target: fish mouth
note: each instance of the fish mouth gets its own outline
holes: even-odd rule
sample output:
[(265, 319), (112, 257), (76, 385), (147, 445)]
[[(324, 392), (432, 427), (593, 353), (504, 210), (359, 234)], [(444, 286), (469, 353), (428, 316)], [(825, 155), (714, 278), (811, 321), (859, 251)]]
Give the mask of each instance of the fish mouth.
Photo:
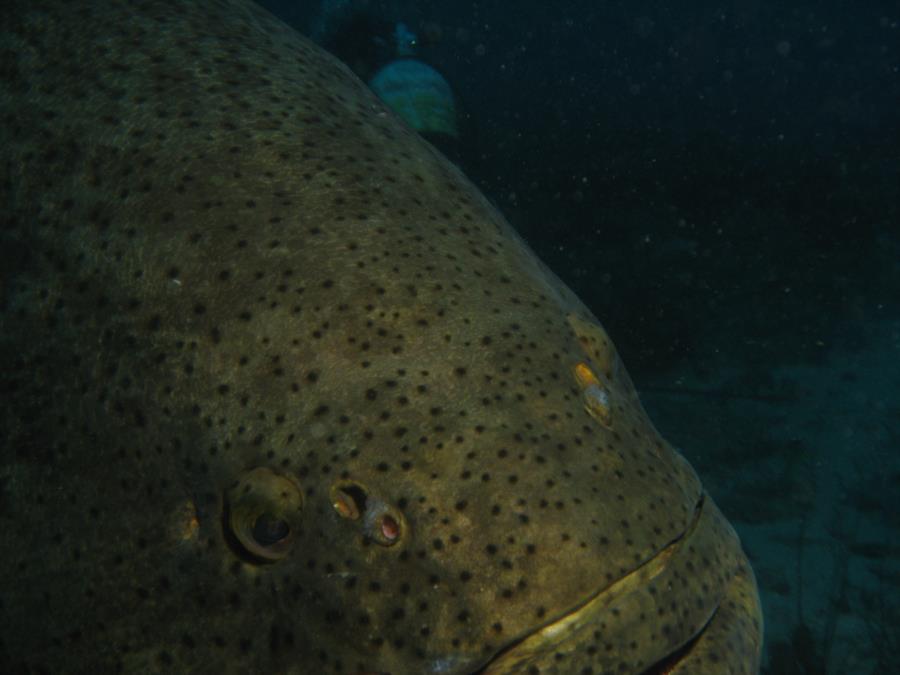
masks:
[[(696, 548), (697, 538), (706, 539), (716, 528), (717, 522), (708, 522), (705, 496), (701, 495), (690, 523), (684, 533), (628, 574), (596, 591), (572, 609), (504, 647), (486, 664), (469, 675), (500, 675), (529, 672), (529, 667), (549, 665), (560, 654), (573, 654), (595, 642), (597, 632), (601, 626), (612, 632), (603, 635), (603, 640), (608, 643), (617, 639), (626, 645), (632, 641), (634, 622), (644, 620), (638, 616), (656, 616), (656, 612), (648, 612), (657, 599), (648, 589), (672, 584), (679, 576), (682, 565), (698, 555)], [(702, 610), (696, 614), (684, 634), (674, 642), (661, 636), (655, 641), (659, 654), (641, 654), (644, 665), (634, 671), (643, 675), (653, 675), (666, 672), (683, 657), (708, 625), (723, 595), (715, 585), (707, 591), (708, 596)], [(626, 612), (631, 615), (631, 621), (619, 619)]]

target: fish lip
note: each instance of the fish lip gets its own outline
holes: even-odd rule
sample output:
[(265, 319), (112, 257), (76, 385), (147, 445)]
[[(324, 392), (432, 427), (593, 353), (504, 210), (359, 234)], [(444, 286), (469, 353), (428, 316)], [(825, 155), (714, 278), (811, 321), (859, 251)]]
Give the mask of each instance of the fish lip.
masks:
[[(666, 570), (667, 564), (679, 548), (679, 544), (688, 539), (697, 528), (701, 518), (705, 501), (705, 494), (701, 492), (691, 521), (682, 534), (671, 541), (657, 553), (623, 576), (599, 589), (585, 598), (573, 608), (504, 646), (486, 664), (466, 675), (502, 675), (515, 672), (524, 672), (531, 656), (540, 656), (553, 650), (554, 646), (562, 644), (566, 638), (574, 634), (579, 627), (590, 624), (603, 608), (604, 601), (615, 595), (617, 589), (638, 584), (646, 584)], [(668, 665), (674, 665), (684, 654), (685, 646), (693, 643), (707, 628), (715, 611), (709, 617), (688, 641), (660, 660)], [(641, 675), (651, 675), (656, 672), (652, 666)]]

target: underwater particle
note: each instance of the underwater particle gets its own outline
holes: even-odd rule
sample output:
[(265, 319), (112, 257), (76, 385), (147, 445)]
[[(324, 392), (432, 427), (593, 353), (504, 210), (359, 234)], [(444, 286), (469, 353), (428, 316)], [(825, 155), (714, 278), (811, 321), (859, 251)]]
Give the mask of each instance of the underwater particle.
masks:
[(573, 373), (577, 383), (581, 389), (584, 406), (589, 415), (606, 427), (611, 427), (612, 419), (612, 412), (609, 393), (588, 365), (584, 363), (580, 363), (575, 366)]
[(226, 536), (230, 535), (238, 553), (242, 553), (253, 562), (274, 562), (287, 556), (294, 540), (303, 506), (302, 491), (292, 480), (265, 467), (258, 467), (245, 474), (226, 494), (227, 503)]

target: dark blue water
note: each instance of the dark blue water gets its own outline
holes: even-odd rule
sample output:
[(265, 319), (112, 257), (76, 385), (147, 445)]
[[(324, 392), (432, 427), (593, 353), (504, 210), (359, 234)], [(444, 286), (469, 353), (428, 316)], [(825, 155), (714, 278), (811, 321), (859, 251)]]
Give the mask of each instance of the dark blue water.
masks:
[(428, 1), (352, 2), (264, 2), (267, 7), (338, 54), (365, 80), (394, 56), (391, 33), (401, 20), (417, 35), (416, 57), (442, 72), (457, 94), (461, 138), (441, 146), (497, 205), (548, 265), (585, 300), (611, 333), (662, 431), (683, 449), (740, 533), (758, 575), (767, 621), (765, 673), (885, 673), (900, 651), (900, 518), (900, 221), (900, 5), (895, 2), (766, 2), (755, 0), (691, 3)]

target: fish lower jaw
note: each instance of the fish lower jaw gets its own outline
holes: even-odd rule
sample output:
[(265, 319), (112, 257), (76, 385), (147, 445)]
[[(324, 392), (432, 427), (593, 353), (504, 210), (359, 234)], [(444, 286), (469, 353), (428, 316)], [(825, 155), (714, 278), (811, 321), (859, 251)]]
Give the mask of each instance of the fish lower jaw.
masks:
[[(620, 644), (624, 651), (636, 634), (660, 634), (659, 639), (653, 640), (657, 653), (640, 654), (640, 664), (634, 670), (618, 671), (637, 674), (654, 673), (651, 664), (667, 660), (700, 634), (716, 611), (722, 594), (712, 589), (702, 611), (693, 615), (692, 628), (683, 632), (682, 638), (671, 644), (661, 637), (661, 625), (649, 626), (658, 616), (655, 604), (665, 600), (666, 590), (675, 588), (685, 563), (697, 555), (697, 538), (706, 539), (724, 522), (716, 507), (706, 508), (712, 502), (701, 495), (691, 522), (683, 534), (630, 573), (597, 591), (573, 609), (507, 646), (483, 666), (469, 675), (510, 675), (532, 672), (553, 673), (578, 672), (572, 666), (592, 665), (594, 672), (605, 672), (607, 666), (615, 668), (622, 663), (622, 653), (614, 649), (606, 656), (601, 649), (592, 650), (594, 656), (586, 656), (591, 645), (598, 643), (598, 632), (603, 631), (602, 642)], [(661, 589), (658, 596), (647, 592), (650, 587)]]

